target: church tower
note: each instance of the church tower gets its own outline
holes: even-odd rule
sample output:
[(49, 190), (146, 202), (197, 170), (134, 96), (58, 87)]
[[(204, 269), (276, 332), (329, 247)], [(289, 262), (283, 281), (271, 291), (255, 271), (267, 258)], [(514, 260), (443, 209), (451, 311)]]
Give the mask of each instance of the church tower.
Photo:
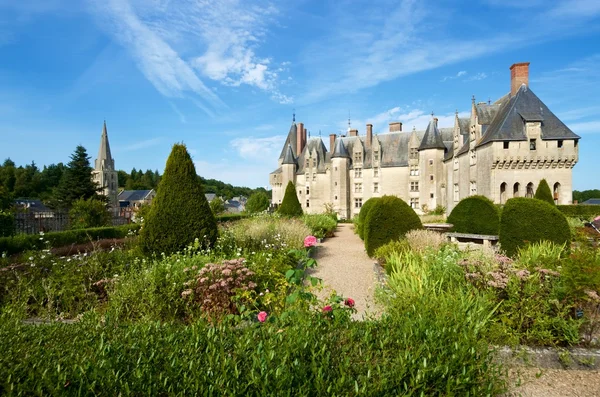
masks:
[(93, 180), (97, 183), (100, 188), (100, 192), (108, 198), (108, 202), (111, 208), (114, 212), (118, 211), (118, 175), (114, 165), (114, 160), (111, 155), (110, 147), (107, 134), (106, 122), (104, 122), (101, 138), (100, 146), (93, 173)]

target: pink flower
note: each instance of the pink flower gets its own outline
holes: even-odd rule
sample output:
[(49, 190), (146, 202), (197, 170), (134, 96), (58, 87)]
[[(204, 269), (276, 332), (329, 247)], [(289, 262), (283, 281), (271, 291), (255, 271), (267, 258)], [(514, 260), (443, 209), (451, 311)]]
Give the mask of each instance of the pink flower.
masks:
[(308, 236), (304, 239), (304, 247), (307, 248), (314, 246), (317, 244), (317, 240), (315, 236), (310, 236), (312, 235)]
[(257, 317), (260, 322), (265, 322), (267, 318), (268, 314), (266, 313), (268, 312), (262, 311), (258, 313)]
[(330, 305), (326, 305), (328, 306), (323, 307), (322, 311), (325, 313), (333, 312), (332, 311), (332, 307)]
[(355, 305), (355, 301), (351, 298), (347, 298), (345, 301), (345, 305), (351, 308), (353, 308)]

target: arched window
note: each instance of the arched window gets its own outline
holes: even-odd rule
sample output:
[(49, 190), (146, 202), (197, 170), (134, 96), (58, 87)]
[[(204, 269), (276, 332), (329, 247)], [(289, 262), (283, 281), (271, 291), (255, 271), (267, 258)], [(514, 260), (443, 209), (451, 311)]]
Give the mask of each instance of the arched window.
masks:
[(559, 182), (556, 182), (553, 187), (553, 197), (556, 205), (557, 203), (558, 205), (560, 198), (560, 194), (561, 186)]
[(500, 204), (504, 204), (506, 201), (506, 196), (507, 184), (503, 182), (500, 186)]
[(519, 184), (518, 182), (514, 184), (513, 189), (513, 197), (519, 197), (520, 195), (520, 182)]
[(533, 198), (534, 196), (534, 186), (532, 182), (531, 182), (527, 184), (526, 191), (526, 197), (529, 198)]

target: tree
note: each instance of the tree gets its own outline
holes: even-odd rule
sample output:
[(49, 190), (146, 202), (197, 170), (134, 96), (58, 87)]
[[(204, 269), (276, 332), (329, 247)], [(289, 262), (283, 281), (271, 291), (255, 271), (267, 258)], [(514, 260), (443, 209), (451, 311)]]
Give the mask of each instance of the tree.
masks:
[(216, 197), (209, 203), (211, 210), (215, 216), (225, 212), (225, 207), (224, 202), (220, 197)]
[(270, 204), (270, 200), (265, 192), (260, 191), (251, 195), (246, 203), (245, 208), (246, 212), (251, 213), (256, 213), (264, 211), (268, 208)]
[(74, 201), (80, 199), (101, 198), (98, 194), (99, 189), (97, 185), (92, 179), (92, 168), (89, 163), (90, 158), (87, 154), (86, 150), (83, 146), (78, 145), (75, 151), (71, 156), (71, 160), (64, 171), (63, 175), (54, 195), (53, 206), (60, 208), (70, 208)]
[(178, 251), (193, 243), (196, 238), (204, 245), (211, 246), (216, 240), (218, 236), (217, 224), (204, 193), (204, 190), (195, 170), (194, 164), (184, 144), (175, 144), (167, 161), (165, 171), (140, 234), (140, 243), (144, 253), (161, 253), (170, 254)]
[(92, 198), (87, 199), (79, 199), (74, 202), (69, 212), (70, 224), (71, 229), (83, 229), (97, 227), (109, 226), (111, 222), (111, 217), (106, 207), (106, 203)]
[(539, 184), (537, 188), (535, 193), (534, 198), (544, 201), (545, 201), (553, 205), (555, 205), (554, 199), (549, 186), (546, 180), (542, 179)]
[(303, 215), (303, 211), (297, 196), (295, 187), (293, 183), (289, 181), (281, 204), (278, 210), (278, 213), (284, 216), (294, 217)]
[(13, 199), (11, 195), (8, 191), (7, 189), (0, 185), (0, 211), (6, 210), (10, 209), (13, 205)]

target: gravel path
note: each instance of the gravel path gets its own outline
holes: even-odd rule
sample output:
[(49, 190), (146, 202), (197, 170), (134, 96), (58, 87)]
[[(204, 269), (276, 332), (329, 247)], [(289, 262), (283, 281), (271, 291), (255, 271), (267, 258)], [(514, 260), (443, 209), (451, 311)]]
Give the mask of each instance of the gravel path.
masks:
[(317, 267), (310, 273), (314, 276), (322, 279), (323, 289), (317, 292), (318, 297), (325, 300), (334, 290), (339, 296), (354, 298), (357, 311), (354, 316), (355, 319), (361, 319), (368, 314), (376, 314), (380, 311), (374, 301), (374, 293), (377, 286), (375, 272), (374, 261), (367, 256), (362, 240), (354, 233), (352, 224), (339, 223), (334, 237), (325, 239), (318, 247), (316, 253)]
[(528, 368), (522, 367), (511, 370), (510, 379), (513, 384), (512, 391), (505, 396), (540, 397), (588, 397), (600, 396), (600, 371), (586, 371)]

